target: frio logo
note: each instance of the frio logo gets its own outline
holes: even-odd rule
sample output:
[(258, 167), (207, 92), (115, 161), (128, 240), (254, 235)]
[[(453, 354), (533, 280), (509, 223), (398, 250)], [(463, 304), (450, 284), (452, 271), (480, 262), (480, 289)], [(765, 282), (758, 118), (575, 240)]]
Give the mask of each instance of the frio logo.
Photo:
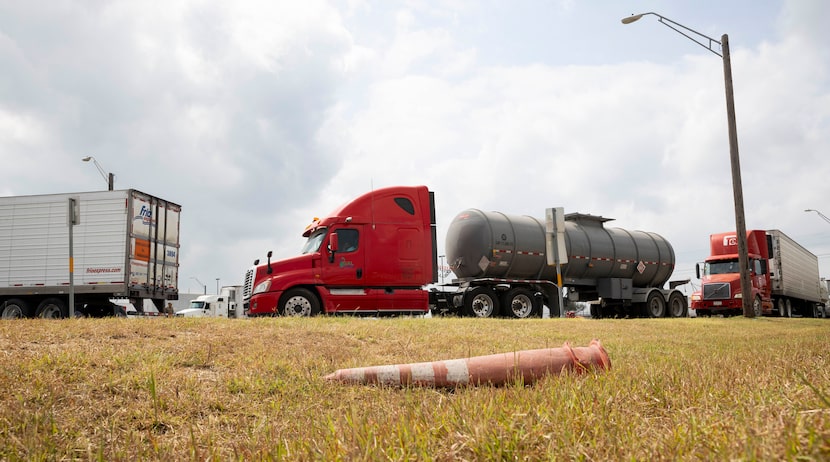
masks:
[(142, 224), (148, 225), (152, 225), (153, 221), (152, 220), (152, 212), (150, 208), (143, 204), (138, 214), (133, 220), (141, 220)]

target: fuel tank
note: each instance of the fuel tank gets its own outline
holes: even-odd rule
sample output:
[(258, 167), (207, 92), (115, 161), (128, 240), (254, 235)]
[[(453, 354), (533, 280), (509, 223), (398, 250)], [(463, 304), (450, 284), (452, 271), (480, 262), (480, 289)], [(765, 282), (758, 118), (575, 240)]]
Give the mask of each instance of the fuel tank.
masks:
[[(546, 251), (545, 221), (528, 216), (508, 215), (498, 212), (486, 212), (476, 209), (469, 209), (457, 214), (448, 228), (445, 248), (448, 262), (457, 277), (462, 279), (487, 277), (513, 279), (533, 279), (556, 280), (555, 266), (547, 266)], [(598, 278), (631, 278), (635, 287), (661, 287), (671, 276), (675, 263), (675, 254), (669, 242), (656, 233), (604, 227), (604, 223), (613, 219), (590, 215), (573, 213), (565, 215), (565, 243), (568, 263), (562, 266), (563, 285), (595, 285)]]

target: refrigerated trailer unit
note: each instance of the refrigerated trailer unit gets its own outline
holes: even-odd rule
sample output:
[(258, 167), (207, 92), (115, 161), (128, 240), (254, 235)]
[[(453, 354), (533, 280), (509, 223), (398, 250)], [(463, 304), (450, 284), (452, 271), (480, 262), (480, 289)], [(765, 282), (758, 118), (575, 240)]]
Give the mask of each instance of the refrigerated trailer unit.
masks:
[[(31, 317), (66, 317), (69, 312), (70, 291), (74, 292), (74, 311), (77, 315), (100, 316), (120, 313), (110, 300), (128, 298), (135, 307), (143, 307), (145, 299), (151, 300), (158, 311), (162, 311), (165, 301), (178, 299), (180, 205), (133, 189), (124, 190), (7, 197), (0, 197), (0, 314), (4, 318)], [(77, 223), (72, 229), (72, 259), (70, 259), (70, 205), (75, 204)]]

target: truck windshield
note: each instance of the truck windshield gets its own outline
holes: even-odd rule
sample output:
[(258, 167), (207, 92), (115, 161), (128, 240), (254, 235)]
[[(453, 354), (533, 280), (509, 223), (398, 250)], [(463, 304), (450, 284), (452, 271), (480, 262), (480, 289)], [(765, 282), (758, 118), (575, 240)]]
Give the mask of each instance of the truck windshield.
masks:
[(201, 301), (191, 301), (190, 306), (190, 308), (200, 309), (204, 308), (205, 304), (205, 302)]
[(326, 228), (316, 230), (312, 235), (310, 235), (307, 241), (304, 245), (301, 253), (305, 254), (319, 251), (321, 245), (326, 234)]
[(737, 261), (733, 260), (726, 260), (728, 261), (707, 262), (704, 267), (704, 275), (739, 273), (739, 265)]

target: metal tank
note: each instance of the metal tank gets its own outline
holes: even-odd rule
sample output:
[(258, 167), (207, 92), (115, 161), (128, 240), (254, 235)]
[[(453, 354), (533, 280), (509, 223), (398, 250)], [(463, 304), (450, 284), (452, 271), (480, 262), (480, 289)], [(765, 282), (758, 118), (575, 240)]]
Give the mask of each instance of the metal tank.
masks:
[[(507, 215), (499, 212), (486, 212), (476, 209), (468, 209), (458, 214), (451, 223), (447, 232), (445, 249), (449, 264), (458, 278), (490, 278), (556, 280), (556, 268), (548, 265), (545, 253), (545, 223), (530, 216)], [(611, 219), (590, 215), (573, 213), (565, 215), (565, 237), (568, 263), (562, 266), (563, 284), (567, 286), (595, 286), (598, 279), (613, 278), (631, 279), (634, 287), (661, 287), (671, 276), (675, 263), (675, 255), (669, 242), (654, 232), (630, 231), (619, 228), (606, 228), (602, 225)]]

